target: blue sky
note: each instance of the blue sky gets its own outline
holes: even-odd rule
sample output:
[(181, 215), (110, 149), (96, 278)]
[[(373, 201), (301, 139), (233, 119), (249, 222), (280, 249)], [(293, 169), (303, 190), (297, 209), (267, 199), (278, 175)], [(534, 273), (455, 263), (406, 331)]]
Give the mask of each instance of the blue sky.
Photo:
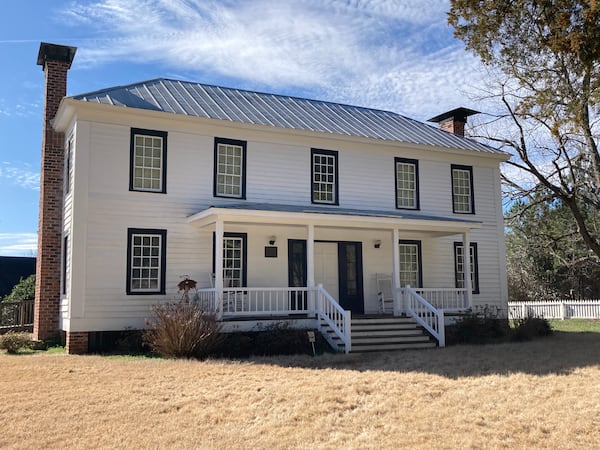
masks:
[(446, 20), (449, 0), (160, 0), (21, 0), (4, 2), (0, 23), (0, 59), (3, 63), (0, 81), (0, 255), (30, 256), (35, 254), (39, 192), (39, 175), (43, 104), (43, 72), (36, 62), (40, 41), (76, 46), (78, 50), (68, 79), (68, 95), (72, 95), (159, 77), (173, 78), (247, 89), (286, 94), (389, 110), (422, 120), (459, 106), (478, 108), (477, 103), (469, 99), (484, 79), (480, 65), (453, 36)]

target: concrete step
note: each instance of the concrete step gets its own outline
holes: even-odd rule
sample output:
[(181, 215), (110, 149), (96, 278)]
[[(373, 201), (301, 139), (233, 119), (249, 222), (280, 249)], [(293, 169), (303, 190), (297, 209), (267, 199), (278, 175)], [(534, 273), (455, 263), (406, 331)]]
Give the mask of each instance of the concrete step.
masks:
[(373, 336), (371, 337), (382, 336), (380, 337), (389, 336), (394, 336), (421, 335), (423, 334), (422, 329), (415, 327), (411, 328), (405, 329), (374, 329), (358, 330), (352, 329), (352, 337), (366, 337)]
[(395, 324), (391, 323), (379, 324), (352, 324), (351, 327), (352, 331), (359, 331), (382, 330), (411, 330), (420, 329), (419, 325), (413, 322), (414, 323), (403, 323)]
[(384, 324), (410, 324), (415, 323), (413, 318), (407, 317), (391, 317), (383, 316), (385, 317), (371, 318), (352, 318), (351, 321), (352, 325), (360, 325), (375, 324), (379, 325)]
[(390, 336), (382, 338), (380, 337), (352, 337), (352, 346), (363, 344), (379, 344), (404, 343), (427, 342), (431, 342), (428, 336), (421, 334), (420, 335), (402, 336)]
[(418, 342), (414, 343), (397, 343), (383, 344), (361, 345), (352, 345), (351, 353), (356, 353), (376, 351), (386, 351), (401, 350), (418, 349), (435, 348), (436, 344), (432, 342)]

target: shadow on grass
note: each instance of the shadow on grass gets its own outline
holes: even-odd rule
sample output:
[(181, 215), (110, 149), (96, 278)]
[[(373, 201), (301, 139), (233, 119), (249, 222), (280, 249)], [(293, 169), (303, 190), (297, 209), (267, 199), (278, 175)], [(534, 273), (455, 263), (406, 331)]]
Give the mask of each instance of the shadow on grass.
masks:
[(515, 342), (491, 345), (458, 345), (440, 349), (418, 350), (409, 350), (390, 352), (324, 355), (316, 357), (305, 356), (251, 357), (250, 362), (300, 368), (366, 371), (416, 372), (433, 374), (454, 379), (465, 377), (522, 373), (531, 375), (568, 374), (576, 369), (600, 365), (600, 333), (579, 333), (555, 332), (555, 335), (526, 342)]

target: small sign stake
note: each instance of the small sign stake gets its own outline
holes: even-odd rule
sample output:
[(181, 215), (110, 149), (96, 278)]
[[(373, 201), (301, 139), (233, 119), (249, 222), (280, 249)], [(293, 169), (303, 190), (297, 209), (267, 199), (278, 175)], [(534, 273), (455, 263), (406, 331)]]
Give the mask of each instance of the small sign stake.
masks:
[(314, 331), (307, 331), (308, 339), (312, 346), (313, 353), (313, 357), (316, 356), (315, 347), (316, 336)]

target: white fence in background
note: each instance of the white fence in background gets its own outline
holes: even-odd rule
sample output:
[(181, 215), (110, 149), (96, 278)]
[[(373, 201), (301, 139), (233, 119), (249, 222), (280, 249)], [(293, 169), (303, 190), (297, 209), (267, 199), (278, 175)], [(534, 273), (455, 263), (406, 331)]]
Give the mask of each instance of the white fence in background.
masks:
[(568, 300), (552, 301), (530, 302), (509, 302), (508, 307), (509, 319), (521, 319), (530, 316), (536, 316), (548, 319), (569, 319), (573, 318), (580, 319), (600, 319), (600, 299), (593, 299), (589, 300)]

